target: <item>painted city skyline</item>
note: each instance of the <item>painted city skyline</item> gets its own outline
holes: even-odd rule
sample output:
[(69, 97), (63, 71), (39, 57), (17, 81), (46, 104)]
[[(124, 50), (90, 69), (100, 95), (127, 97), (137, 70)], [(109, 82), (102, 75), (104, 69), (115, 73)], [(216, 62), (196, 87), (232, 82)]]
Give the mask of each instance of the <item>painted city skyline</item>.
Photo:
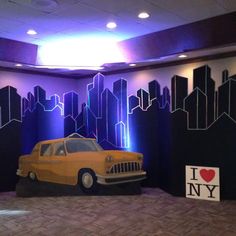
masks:
[[(188, 113), (188, 129), (206, 129), (224, 113), (236, 121), (236, 75), (229, 76), (227, 69), (222, 72), (222, 83), (216, 90), (215, 86), (215, 82), (211, 77), (211, 69), (207, 64), (193, 70), (193, 90), (188, 94), (188, 78), (176, 75), (171, 78), (171, 89), (164, 87), (162, 90), (158, 81), (154, 80), (148, 83), (148, 91), (141, 88), (138, 90), (136, 95), (127, 95), (127, 80), (123, 79), (119, 79), (113, 83), (113, 91), (104, 87), (104, 78), (106, 77), (99, 73), (93, 77), (93, 83), (87, 84), (87, 99), (80, 110), (78, 92), (74, 91), (66, 92), (61, 99), (56, 93), (46, 100), (46, 92), (41, 86), (34, 86), (34, 95), (30, 91), (26, 97), (21, 97), (17, 92), (17, 88), (9, 86), (0, 89), (0, 128), (7, 124), (12, 120), (22, 121), (26, 114), (35, 110), (37, 105), (42, 107), (45, 112), (50, 112), (56, 109), (60, 110), (60, 114), (65, 118), (70, 117), (75, 124), (75, 131), (81, 131), (85, 126), (87, 135), (98, 137), (100, 141), (105, 139), (118, 147), (128, 147), (128, 117), (135, 109), (139, 108), (143, 111), (147, 111), (149, 107), (153, 104), (154, 100), (158, 101), (159, 108), (162, 109), (169, 105), (171, 114), (179, 109)], [(106, 136), (99, 134), (99, 125), (102, 130), (102, 124), (107, 122), (110, 124), (105, 126), (110, 129), (111, 133), (106, 132)], [(85, 116), (86, 121), (80, 116)], [(112, 110), (113, 116), (109, 115)], [(112, 109), (109, 104), (112, 104)]]
[[(174, 113), (183, 113), (187, 120), (186, 126), (188, 130), (206, 130), (221, 116), (225, 114), (236, 122), (236, 75), (230, 76), (227, 70), (222, 71), (222, 83), (216, 90), (215, 86), (215, 82), (211, 77), (211, 69), (208, 65), (204, 65), (193, 70), (193, 90), (188, 94), (188, 78), (182, 76), (174, 75), (171, 79), (171, 88), (165, 87), (161, 88), (160, 84), (156, 79), (148, 83), (148, 91), (141, 88), (137, 90), (136, 94), (128, 95), (127, 89), (128, 83), (126, 79), (120, 79), (114, 82), (112, 90), (104, 87), (104, 82), (105, 76), (99, 73), (93, 77), (93, 82), (87, 85), (87, 100), (83, 103), (81, 108), (79, 108), (79, 94), (75, 91), (65, 92), (62, 98), (55, 94), (48, 99), (46, 97), (46, 92), (41, 86), (34, 86), (34, 93), (29, 92), (26, 97), (21, 97), (17, 92), (16, 88), (9, 86), (0, 89), (0, 129), (14, 120), (22, 123), (22, 127), (24, 140), (28, 140), (32, 144), (24, 144), (28, 147), (22, 149), (23, 153), (30, 152), (35, 142), (45, 139), (50, 139), (64, 137), (76, 132), (85, 137), (89, 137), (96, 138), (99, 143), (106, 149), (125, 149), (135, 151), (136, 146), (132, 136), (137, 135), (133, 131), (135, 128), (131, 121), (135, 111), (147, 112), (151, 109), (158, 111)], [(24, 134), (24, 129), (27, 130), (27, 135)], [(153, 120), (152, 116), (148, 119)]]
[[(108, 89), (104, 85), (105, 76), (99, 73), (93, 78), (93, 82), (87, 85), (87, 99), (79, 108), (79, 91), (66, 92), (63, 96), (53, 95), (47, 99), (45, 90), (39, 86), (35, 86), (33, 93), (28, 92), (27, 97), (21, 97), (17, 92), (16, 88), (9, 86), (0, 89), (0, 134), (9, 135), (5, 130), (16, 122), (18, 127), (17, 131), (21, 137), (20, 141), (21, 149), (17, 153), (22, 154), (29, 153), (38, 141), (64, 137), (76, 132), (85, 137), (95, 138), (106, 149), (122, 149), (144, 153), (144, 168), (148, 173), (147, 185), (160, 187), (174, 194), (183, 195), (182, 183), (183, 175), (183, 166), (187, 164), (218, 166), (223, 166), (221, 171), (226, 180), (231, 179), (227, 174), (228, 169), (236, 164), (233, 158), (234, 145), (228, 142), (230, 147), (227, 147), (230, 151), (226, 168), (221, 156), (213, 151), (200, 152), (203, 150), (214, 149), (211, 143), (218, 142), (224, 131), (222, 123), (232, 132), (236, 127), (236, 75), (229, 76), (228, 70), (222, 71), (222, 83), (217, 89), (214, 80), (211, 76), (211, 69), (207, 64), (193, 70), (193, 86), (192, 91), (188, 93), (188, 78), (176, 75), (171, 78), (171, 88), (161, 86), (159, 82), (155, 80), (149, 82), (147, 91), (141, 88), (134, 94), (129, 95), (127, 91), (128, 81), (124, 79), (118, 79), (113, 84), (112, 89)], [(173, 187), (174, 176), (179, 176), (180, 182)], [(233, 132), (230, 140), (234, 140)], [(218, 155), (216, 159), (212, 157)], [(233, 187), (236, 182), (232, 182)]]

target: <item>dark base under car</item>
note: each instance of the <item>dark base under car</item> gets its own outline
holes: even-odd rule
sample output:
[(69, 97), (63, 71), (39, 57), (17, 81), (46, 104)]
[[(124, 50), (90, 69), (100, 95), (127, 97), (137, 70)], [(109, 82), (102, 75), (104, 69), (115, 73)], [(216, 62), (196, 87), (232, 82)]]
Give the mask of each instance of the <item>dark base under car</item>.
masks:
[[(53, 196), (79, 196), (88, 195), (77, 185), (75, 186), (59, 184), (52, 183), (40, 181), (33, 182), (28, 178), (20, 178), (19, 181), (16, 186), (16, 195), (19, 197), (30, 197)], [(136, 182), (126, 183), (121, 184), (111, 185), (106, 186), (98, 184), (96, 193), (90, 193), (93, 195), (137, 195), (142, 193), (141, 187), (140, 185), (140, 181)]]

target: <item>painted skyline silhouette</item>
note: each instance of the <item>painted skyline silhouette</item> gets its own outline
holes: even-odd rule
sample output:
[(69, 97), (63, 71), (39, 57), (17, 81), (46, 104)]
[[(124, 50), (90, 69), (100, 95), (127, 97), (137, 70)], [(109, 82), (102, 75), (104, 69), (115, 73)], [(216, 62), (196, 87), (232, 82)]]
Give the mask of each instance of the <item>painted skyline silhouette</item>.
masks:
[[(17, 147), (21, 146), (21, 150), (18, 150), (17, 155), (21, 153), (29, 153), (37, 141), (63, 137), (75, 132), (79, 133), (85, 137), (94, 137), (106, 149), (124, 149), (142, 152), (144, 156), (144, 167), (148, 174), (147, 185), (160, 187), (176, 195), (184, 195), (184, 165), (216, 166), (221, 167), (221, 174), (223, 182), (228, 181), (228, 189), (224, 189), (226, 198), (232, 191), (236, 196), (236, 180), (228, 174), (236, 164), (233, 156), (236, 150), (232, 141), (236, 137), (236, 132), (232, 133), (236, 128), (236, 75), (230, 76), (227, 70), (222, 72), (222, 83), (216, 90), (214, 81), (211, 77), (211, 70), (209, 66), (205, 65), (193, 70), (193, 90), (188, 94), (188, 78), (176, 75), (171, 78), (171, 95), (168, 87), (161, 88), (159, 82), (155, 80), (148, 83), (148, 91), (140, 88), (135, 95), (128, 96), (126, 80), (120, 79), (114, 82), (111, 90), (104, 87), (104, 76), (100, 73), (95, 76), (92, 83), (87, 86), (88, 99), (79, 109), (79, 97), (77, 91), (65, 92), (62, 103), (60, 96), (54, 95), (46, 100), (46, 91), (38, 85), (34, 89), (34, 94), (28, 93), (27, 97), (21, 98), (16, 89), (10, 86), (0, 89), (0, 136), (5, 137), (13, 135), (5, 131), (15, 122), (18, 126)], [(0, 150), (6, 157), (6, 150), (12, 147), (8, 144), (5, 150)], [(18, 156), (13, 156), (14, 162), (18, 161)], [(222, 151), (227, 152), (227, 157), (223, 157)], [(226, 132), (230, 139), (222, 137)]]

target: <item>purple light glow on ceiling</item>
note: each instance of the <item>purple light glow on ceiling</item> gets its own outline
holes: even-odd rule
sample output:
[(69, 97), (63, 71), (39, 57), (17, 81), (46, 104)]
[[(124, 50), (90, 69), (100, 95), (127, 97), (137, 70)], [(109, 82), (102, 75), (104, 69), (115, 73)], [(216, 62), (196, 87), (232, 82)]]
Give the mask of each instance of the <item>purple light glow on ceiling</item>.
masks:
[(68, 67), (68, 68), (80, 66), (85, 66), (96, 67), (101, 66), (106, 63), (122, 62), (126, 61), (124, 56), (119, 49), (117, 43), (113, 40), (105, 38), (84, 38), (80, 39), (74, 39), (50, 42), (38, 48), (37, 65), (58, 66), (65, 68)]

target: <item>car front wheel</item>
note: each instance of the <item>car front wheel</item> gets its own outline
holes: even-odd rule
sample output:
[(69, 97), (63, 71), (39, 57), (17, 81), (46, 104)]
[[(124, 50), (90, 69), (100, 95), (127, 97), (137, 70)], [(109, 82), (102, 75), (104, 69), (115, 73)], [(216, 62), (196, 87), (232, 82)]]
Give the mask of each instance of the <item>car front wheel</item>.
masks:
[(87, 193), (88, 194), (92, 194), (97, 193), (98, 189), (97, 178), (94, 172), (90, 169), (81, 169), (79, 173), (79, 185), (83, 192)]

